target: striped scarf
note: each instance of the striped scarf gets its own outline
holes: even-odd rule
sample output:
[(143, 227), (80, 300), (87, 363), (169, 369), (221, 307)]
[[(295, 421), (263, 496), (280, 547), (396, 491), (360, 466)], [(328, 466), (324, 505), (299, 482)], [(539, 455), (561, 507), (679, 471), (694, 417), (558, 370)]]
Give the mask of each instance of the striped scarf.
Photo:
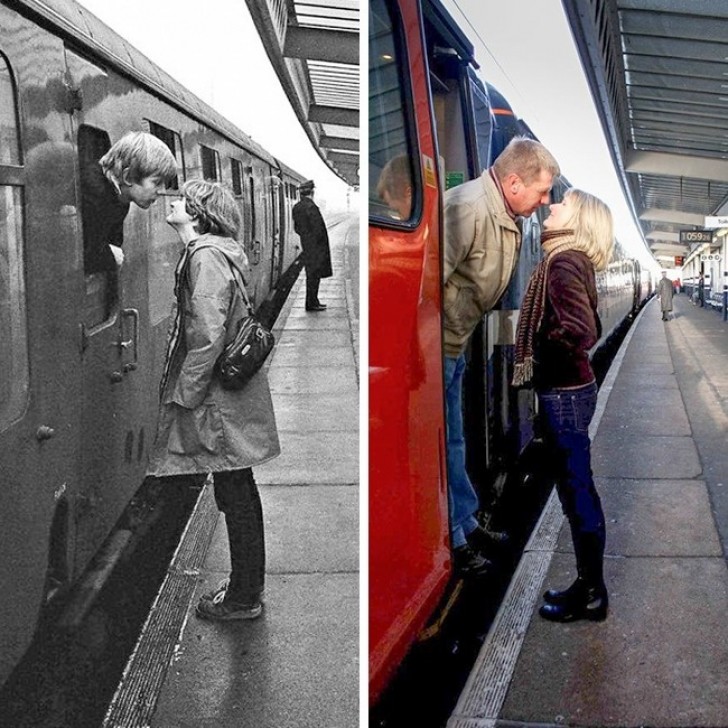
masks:
[(562, 229), (551, 231), (543, 231), (541, 242), (545, 256), (535, 269), (529, 281), (521, 308), (516, 335), (513, 386), (525, 386), (532, 380), (534, 372), (534, 347), (537, 334), (541, 325), (546, 306), (548, 272), (551, 261), (556, 254), (567, 250), (582, 249), (575, 239), (574, 231), (569, 229)]

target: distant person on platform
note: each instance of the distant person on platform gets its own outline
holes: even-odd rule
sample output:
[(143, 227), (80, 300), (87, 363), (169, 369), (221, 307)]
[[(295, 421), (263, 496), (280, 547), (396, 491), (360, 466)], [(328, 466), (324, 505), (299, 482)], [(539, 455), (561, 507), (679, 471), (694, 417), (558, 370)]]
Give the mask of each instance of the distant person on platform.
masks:
[(703, 273), (700, 273), (699, 277), (698, 286), (698, 299), (700, 307), (705, 307), (705, 278)]
[(81, 168), (82, 209), (84, 232), (84, 269), (86, 274), (108, 271), (114, 272), (122, 265), (124, 258), (122, 250), (124, 221), (132, 203), (143, 209), (148, 209), (165, 189), (175, 181), (177, 173), (175, 158), (165, 143), (153, 135), (143, 132), (129, 132), (120, 139), (100, 158)]
[(673, 283), (667, 277), (666, 271), (662, 271), (662, 277), (658, 285), (657, 293), (660, 300), (663, 321), (668, 321), (670, 318), (669, 314), (670, 314), (673, 308), (673, 296), (674, 290)]
[(478, 522), (479, 499), (467, 474), (462, 404), (463, 381), (466, 365), (465, 351), (471, 335), (482, 318), (499, 300), (507, 287), (517, 263), (521, 244), (521, 231), (516, 221), (518, 216), (529, 216), (541, 206), (550, 203), (550, 191), (555, 177), (560, 174), (559, 166), (552, 154), (537, 141), (520, 137), (513, 139), (490, 167), (476, 179), (448, 190), (444, 202), (445, 217), (443, 314), (448, 453), (447, 457), (451, 544), (456, 572), (464, 576), (485, 574), (491, 564), (485, 556), (495, 542), (505, 540), (506, 535), (486, 531)]
[(332, 276), (332, 270), (328, 236), (326, 226), (318, 207), (313, 201), (314, 187), (314, 181), (310, 180), (303, 183), (299, 189), (301, 199), (293, 208), (294, 229), (301, 239), (303, 263), (306, 269), (306, 311), (322, 311), (326, 309), (326, 305), (321, 303), (318, 298), (320, 279)]

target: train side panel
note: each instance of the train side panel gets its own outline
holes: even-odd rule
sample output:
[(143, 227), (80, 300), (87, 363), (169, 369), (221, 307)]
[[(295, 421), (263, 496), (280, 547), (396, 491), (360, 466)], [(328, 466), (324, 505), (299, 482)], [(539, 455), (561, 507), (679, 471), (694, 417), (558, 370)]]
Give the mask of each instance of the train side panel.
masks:
[(80, 306), (82, 294), (76, 275), (74, 157), (68, 145), (64, 115), (54, 102), (62, 86), (63, 44), (9, 8), (0, 5), (0, 68), (2, 72), (2, 149), (0, 153), (0, 297), (3, 301), (1, 358), (12, 366), (3, 368), (3, 398), (0, 418), (0, 511), (3, 515), (0, 531), (0, 582), (4, 585), (0, 619), (4, 628), (0, 655), (0, 680), (4, 679), (26, 647), (36, 626), (33, 616), (41, 604), (45, 586), (51, 527), (55, 514), (73, 529), (73, 522), (67, 519), (69, 501), (78, 494), (80, 414), (75, 404), (83, 396), (78, 362), (80, 336), (74, 311)]
[[(374, 700), (442, 595), (449, 573), (449, 556), (444, 454), (445, 427), (442, 393), (442, 372), (439, 196), (436, 174), (436, 158), (416, 3), (405, 4), (399, 12), (394, 2), (375, 0), (370, 3), (370, 117), (372, 140), (370, 155), (370, 208), (373, 212), (369, 244), (369, 377), (370, 449), (369, 498), (373, 508), (370, 523), (370, 692)], [(402, 153), (419, 162), (413, 171), (414, 205), (409, 220), (400, 220), (383, 206), (375, 188), (385, 162)]]
[(92, 559), (142, 482), (156, 424), (158, 391), (170, 318), (175, 267), (182, 248), (165, 219), (178, 192), (172, 188), (146, 212), (132, 205), (123, 227), (124, 264), (117, 279), (108, 272), (89, 274), (84, 270), (84, 169), (129, 130), (146, 130), (165, 140), (178, 159), (178, 185), (191, 176), (218, 180), (234, 188), (245, 221), (243, 239), (250, 262), (248, 284), (255, 306), (261, 305), (296, 259), (298, 239), (288, 222), (301, 177), (243, 139), (242, 132), (221, 133), (222, 121), (197, 101), (201, 117), (190, 115), (174, 99), (152, 90), (73, 37), (57, 34), (48, 19), (36, 23), (34, 12), (0, 3), (0, 128), (4, 145), (0, 151), (0, 336), (3, 341), (0, 363), (10, 375), (0, 388), (0, 470), (3, 486), (0, 490), (3, 603), (0, 609), (0, 683), (4, 681), (31, 641), (42, 605), (74, 584)]

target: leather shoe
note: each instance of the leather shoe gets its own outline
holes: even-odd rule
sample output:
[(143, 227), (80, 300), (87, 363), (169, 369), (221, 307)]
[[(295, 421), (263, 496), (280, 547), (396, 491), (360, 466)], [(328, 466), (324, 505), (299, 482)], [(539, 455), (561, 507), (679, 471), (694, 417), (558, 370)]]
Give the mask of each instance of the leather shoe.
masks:
[(474, 577), (486, 575), (492, 566), (492, 564), (489, 560), (473, 550), (468, 544), (453, 549), (453, 556), (454, 570), (457, 575), (464, 577)]
[(316, 305), (306, 306), (305, 310), (308, 311), (322, 311), (326, 310), (327, 306), (323, 304), (314, 304)]
[(478, 525), (475, 529), (465, 536), (470, 546), (477, 551), (487, 553), (494, 548), (505, 546), (509, 542), (510, 538), (506, 532), (500, 531), (492, 531), (480, 525)]

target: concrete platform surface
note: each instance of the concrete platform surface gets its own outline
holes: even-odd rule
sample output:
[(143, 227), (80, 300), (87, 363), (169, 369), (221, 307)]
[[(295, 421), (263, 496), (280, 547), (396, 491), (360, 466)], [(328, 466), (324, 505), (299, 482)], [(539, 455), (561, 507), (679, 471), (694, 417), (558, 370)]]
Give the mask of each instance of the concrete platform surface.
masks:
[(658, 304), (650, 302), (639, 317), (600, 390), (598, 412), (592, 425), (593, 467), (607, 522), (605, 577), (610, 596), (610, 614), (604, 623), (551, 624), (537, 616), (543, 589), (567, 586), (576, 576), (570, 533), (554, 493), (534, 533), (447, 728), (493, 728), (497, 726), (724, 727), (728, 725), (728, 575), (725, 557), (728, 511), (728, 325), (714, 312), (694, 307), (685, 296), (676, 296), (672, 320), (662, 323)]
[(358, 317), (348, 276), (359, 269), (348, 257), (358, 254), (358, 218), (349, 215), (329, 226), (334, 277), (321, 281), (320, 298), (329, 307), (323, 312), (305, 312), (305, 271), (301, 274), (276, 325), (277, 343), (267, 366), (283, 454), (253, 471), (263, 502), (266, 545), (266, 580), (263, 615), (255, 621), (216, 623), (197, 619), (193, 613), (200, 595), (210, 590), (230, 573), (226, 526), (214, 503), (211, 483), (207, 483), (107, 715), (105, 726), (168, 728), (347, 728), (359, 725), (359, 514)]

